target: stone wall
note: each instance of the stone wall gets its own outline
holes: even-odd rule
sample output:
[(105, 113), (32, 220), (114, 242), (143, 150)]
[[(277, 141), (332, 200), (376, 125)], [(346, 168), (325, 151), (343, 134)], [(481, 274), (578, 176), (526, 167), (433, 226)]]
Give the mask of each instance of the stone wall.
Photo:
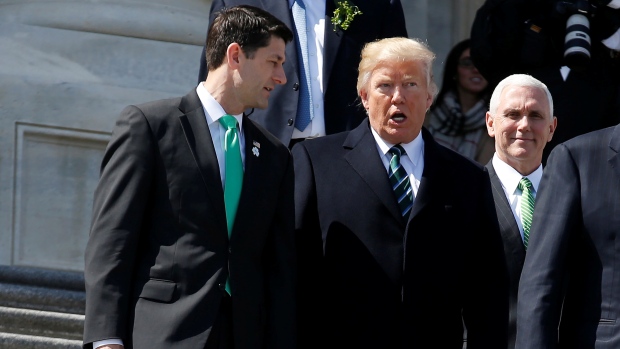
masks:
[(81, 271), (83, 267), (83, 250), (87, 239), (93, 193), (97, 180), (100, 161), (115, 120), (124, 106), (155, 99), (185, 94), (196, 85), (200, 53), (208, 22), (209, 2), (194, 0), (170, 1), (57, 1), (41, 0), (10, 1), (2, 0), (0, 7), (0, 265), (38, 267), (58, 270)]
[[(83, 255), (89, 231), (93, 193), (97, 182), (101, 158), (118, 114), (127, 105), (185, 94), (196, 85), (200, 54), (208, 25), (209, 0), (0, 0), (0, 348), (80, 348), (84, 309), (83, 270)], [(410, 36), (426, 38), (438, 57), (435, 67), (435, 78), (440, 82), (443, 59), (454, 43), (469, 35), (468, 29), (476, 9), (484, 0), (402, 0)]]

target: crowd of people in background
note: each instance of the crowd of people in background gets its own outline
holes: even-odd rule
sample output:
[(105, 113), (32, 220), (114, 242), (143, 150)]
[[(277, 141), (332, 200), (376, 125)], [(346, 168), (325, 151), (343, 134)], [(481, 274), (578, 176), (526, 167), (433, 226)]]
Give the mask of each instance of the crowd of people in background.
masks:
[[(620, 348), (619, 254), (615, 243), (620, 237), (620, 0), (591, 0), (557, 7), (555, 0), (486, 1), (476, 15), (470, 38), (455, 44), (443, 62), (443, 79), (440, 90), (433, 78), (434, 51), (421, 39), (408, 37), (400, 0), (287, 1), (213, 0), (197, 86), (182, 97), (129, 106), (120, 113), (103, 159), (85, 260), (86, 304), (84, 347), (88, 349), (199, 348), (211, 349), (398, 348), (426, 347), (484, 349)], [(581, 20), (578, 30), (586, 30), (579, 14), (591, 22), (590, 59), (565, 61), (566, 18)]]

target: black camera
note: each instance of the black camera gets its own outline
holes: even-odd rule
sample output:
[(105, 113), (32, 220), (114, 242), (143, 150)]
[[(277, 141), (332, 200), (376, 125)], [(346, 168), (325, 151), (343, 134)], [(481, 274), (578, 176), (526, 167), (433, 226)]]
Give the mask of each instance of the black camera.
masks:
[(558, 1), (556, 5), (557, 12), (564, 15), (568, 15), (566, 22), (566, 33), (564, 43), (564, 64), (572, 69), (579, 70), (585, 69), (590, 64), (592, 42), (590, 30), (590, 20), (596, 16), (598, 7), (610, 6), (611, 0), (573, 0), (571, 1)]

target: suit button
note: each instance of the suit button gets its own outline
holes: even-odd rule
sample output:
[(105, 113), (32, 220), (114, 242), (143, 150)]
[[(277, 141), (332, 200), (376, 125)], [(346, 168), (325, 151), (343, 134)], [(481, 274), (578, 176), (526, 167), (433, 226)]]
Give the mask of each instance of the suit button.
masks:
[(288, 119), (287, 124), (288, 126), (292, 126), (293, 124), (293, 119)]
[(298, 91), (299, 89), (299, 85), (300, 87), (299, 83), (294, 83), (293, 88), (294, 91)]
[(219, 283), (218, 286), (221, 291), (225, 291), (225, 283)]
[(231, 254), (232, 254), (232, 248), (229, 247), (228, 249), (228, 253)]

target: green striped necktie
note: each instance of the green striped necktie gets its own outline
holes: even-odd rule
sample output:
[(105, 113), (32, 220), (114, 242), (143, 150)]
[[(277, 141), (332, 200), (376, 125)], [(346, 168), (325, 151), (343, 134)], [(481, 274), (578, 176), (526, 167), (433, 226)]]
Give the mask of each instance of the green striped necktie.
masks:
[(410, 211), (413, 204), (413, 194), (411, 184), (407, 173), (400, 163), (401, 156), (405, 154), (405, 151), (401, 145), (396, 145), (388, 150), (388, 152), (391, 156), (389, 170), (389, 178), (399, 206), (401, 214), (404, 218)]
[(527, 249), (528, 245), (530, 229), (531, 227), (533, 215), (535, 201), (533, 193), (533, 187), (531, 182), (528, 178), (524, 177), (519, 181), (518, 188), (522, 191), (521, 204), (521, 219), (523, 227), (523, 240), (525, 248)]

